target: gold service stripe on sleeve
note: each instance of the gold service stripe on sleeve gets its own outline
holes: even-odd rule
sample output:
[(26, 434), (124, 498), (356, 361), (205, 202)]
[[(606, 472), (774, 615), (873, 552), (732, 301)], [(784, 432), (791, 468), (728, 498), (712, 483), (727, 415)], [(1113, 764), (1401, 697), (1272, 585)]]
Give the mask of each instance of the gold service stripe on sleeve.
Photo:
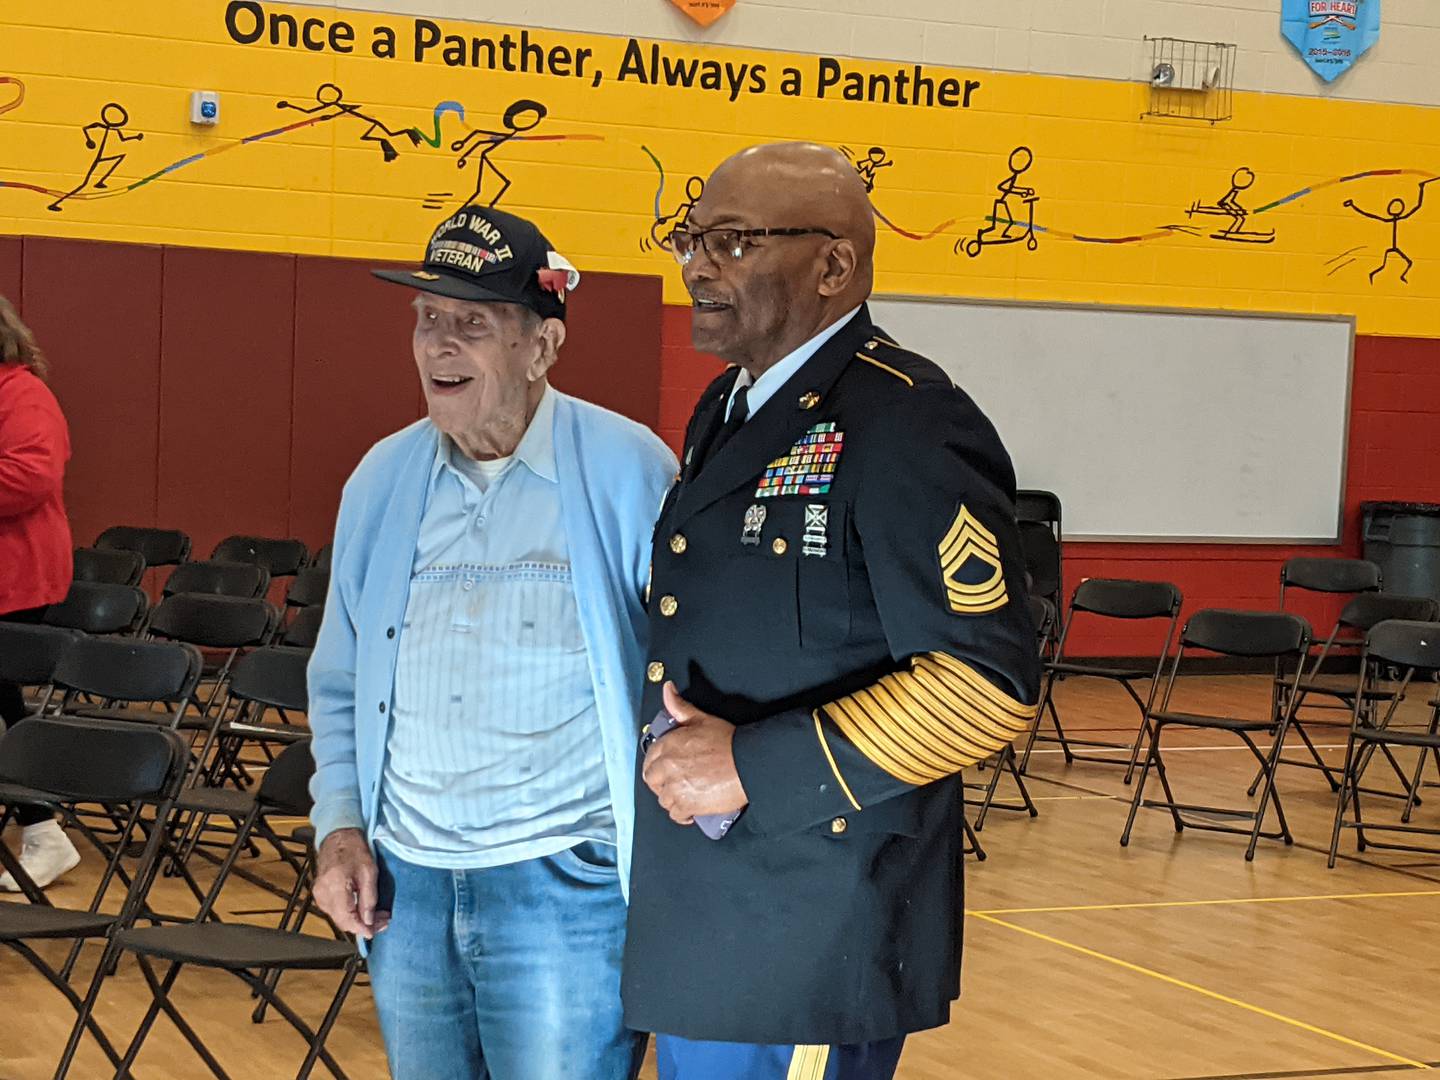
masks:
[(823, 731), (823, 723), (820, 713), (817, 709), (811, 714), (815, 724), (817, 737), (832, 772), (849, 802), (858, 811), (862, 809), (840, 771)]
[[(998, 751), (1027, 729), (1037, 710), (1013, 698), (961, 660), (940, 652), (912, 658), (912, 670), (885, 676), (875, 684), (825, 706), (823, 712), (865, 757), (898, 780), (917, 786), (945, 777)], [(834, 761), (817, 715), (817, 733), (833, 771), (850, 796), (850, 790)]]

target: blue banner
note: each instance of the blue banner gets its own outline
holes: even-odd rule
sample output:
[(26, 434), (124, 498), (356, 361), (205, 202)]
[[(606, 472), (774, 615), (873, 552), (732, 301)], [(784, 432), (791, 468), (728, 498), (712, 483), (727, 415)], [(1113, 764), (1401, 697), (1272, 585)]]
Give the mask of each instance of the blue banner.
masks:
[(1381, 19), (1380, 0), (1282, 0), (1282, 28), (1285, 36), (1301, 54), (1308, 65), (1328, 83), (1347, 70), (1378, 39)]

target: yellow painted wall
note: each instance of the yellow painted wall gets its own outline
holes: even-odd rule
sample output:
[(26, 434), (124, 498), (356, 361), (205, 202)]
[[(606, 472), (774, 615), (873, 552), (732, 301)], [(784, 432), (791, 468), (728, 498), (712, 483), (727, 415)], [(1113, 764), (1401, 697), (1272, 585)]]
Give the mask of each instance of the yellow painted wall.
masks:
[[(979, 81), (969, 108), (923, 107), (817, 97), (818, 57), (663, 42), (658, 47), (673, 60), (765, 67), (767, 92), (731, 94), (619, 80), (628, 40), (548, 30), (529, 31), (544, 48), (591, 49), (585, 78), (446, 66), (437, 47), (415, 62), (413, 18), (265, 3), (263, 13), (347, 23), (355, 30), (353, 54), (232, 41), (223, 0), (116, 3), (111, 0), (7, 0), (0, 10), (0, 225), (4, 232), (394, 259), (417, 257), (431, 226), (475, 187), (475, 156), (461, 169), (451, 145), (472, 129), (499, 131), (505, 109), (518, 98), (540, 101), (549, 112), (528, 136), (493, 149), (491, 159), (512, 182), (499, 205), (533, 216), (582, 269), (665, 274), (669, 299), (683, 298), (672, 262), (649, 242), (663, 167), (662, 213), (675, 211), (689, 175), (705, 173), (726, 154), (757, 141), (808, 138), (864, 153), (881, 146), (894, 164), (877, 172), (874, 205), (885, 220), (879, 253), (880, 291), (1004, 298), (1356, 314), (1361, 332), (1440, 337), (1440, 183), (1399, 229), (1399, 245), (1415, 263), (1404, 283), (1398, 256), (1371, 282), (1390, 245), (1392, 225), (1363, 217), (1344, 202), (1381, 215), (1394, 198), (1413, 209), (1423, 180), (1440, 174), (1440, 112), (1430, 108), (1237, 93), (1233, 120), (1215, 126), (1140, 119), (1150, 91), (1143, 84), (925, 68), (928, 78)], [(1012, 149), (1032, 147), (1034, 161), (1018, 183), (1035, 189), (1036, 246), (985, 244), (973, 258), (954, 248), (988, 223)], [(325, 82), (394, 131), (412, 128), (426, 137), (393, 136), (394, 161), (365, 136), (371, 121), (348, 114), (249, 142), (242, 139), (322, 116), (276, 107), (281, 100), (313, 107)], [(1310, 193), (1237, 222), (1221, 213), (1186, 215), (1195, 203), (1216, 208), (1242, 166), (1256, 179), (1233, 200), (1250, 212), (1309, 188)], [(90, 130), (120, 162), (97, 162), (83, 131), (113, 101), (127, 113), (121, 131)], [(220, 91), (223, 123), (211, 130), (187, 122), (190, 90)], [(520, 29), (434, 19), (442, 34), (496, 39)], [(375, 58), (369, 46), (382, 25), (398, 31), (396, 58)], [(847, 73), (891, 74), (910, 65), (840, 60)], [(778, 92), (787, 66), (804, 77), (798, 97)], [(498, 180), (491, 174), (481, 192), (488, 202)], [(116, 170), (102, 191), (96, 181), (113, 164)]]

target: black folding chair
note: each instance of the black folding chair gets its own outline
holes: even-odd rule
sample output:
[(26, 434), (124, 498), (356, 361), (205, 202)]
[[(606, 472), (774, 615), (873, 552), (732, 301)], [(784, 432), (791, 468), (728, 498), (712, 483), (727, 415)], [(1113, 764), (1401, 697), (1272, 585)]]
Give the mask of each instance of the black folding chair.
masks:
[[(310, 654), (308, 650), (282, 646), (269, 646), (256, 649), (239, 658), (234, 665), (214, 729), (215, 755), (211, 759), (209, 742), (198, 756), (207, 763), (204, 775), (205, 786), (220, 787), (229, 778), (239, 778), (236, 767), (244, 746), (254, 742), (264, 747), (310, 737), (308, 726), (295, 718), (303, 716), (308, 706), (307, 670)], [(276, 722), (265, 722), (273, 714)]]
[[(982, 831), (988, 814), (991, 809), (1024, 813), (1033, 818), (1038, 816), (1038, 809), (1031, 798), (1024, 780), (1023, 771), (1017, 767), (1017, 757), (1012, 742), (979, 766), (980, 770), (993, 769), (987, 784), (965, 783), (965, 789), (984, 792), (978, 800), (967, 800), (967, 805), (977, 806), (978, 810), (973, 827), (974, 832)], [(1036, 629), (1036, 651), (1043, 657), (1052, 638), (1056, 611), (1047, 599), (1031, 594), (1027, 599), (1033, 625)], [(995, 801), (1001, 779), (1007, 775), (1011, 778), (1021, 801), (1017, 803)]]
[(1281, 570), (1281, 603), (1283, 608), (1288, 593), (1296, 590), (1332, 594), (1355, 594), (1381, 590), (1382, 574), (1379, 565), (1367, 560), (1354, 558), (1297, 557), (1286, 561)]
[(166, 597), (182, 594), (215, 595), (250, 599), (264, 597), (270, 585), (270, 574), (264, 567), (253, 564), (221, 561), (186, 562), (175, 568), (165, 582), (162, 594)]
[[(1275, 766), (1297, 700), (1291, 685), (1284, 708), (1277, 708), (1273, 687), (1266, 716), (1257, 718), (1171, 711), (1175, 682), (1189, 652), (1199, 649), (1227, 656), (1296, 662), (1295, 683), (1300, 679), (1310, 642), (1308, 622), (1292, 614), (1208, 609), (1195, 613), (1185, 625), (1158, 710), (1147, 714), (1148, 745), (1120, 844), (1127, 847), (1136, 815), (1142, 805), (1169, 811), (1177, 833), (1189, 828), (1250, 836), (1245, 858), (1252, 861), (1259, 838), (1282, 839), (1287, 845), (1293, 842), (1275, 782)], [(1167, 726), (1228, 732), (1238, 737), (1253, 754), (1265, 774), (1256, 808), (1234, 808), (1180, 803), (1174, 798), (1161, 752), (1161, 737)], [(1144, 800), (1144, 789), (1153, 766), (1165, 793), (1165, 800)], [(1249, 819), (1249, 829), (1186, 816), (1181, 813)], [(1273, 799), (1279, 831), (1263, 832), (1266, 810)], [(1269, 753), (1262, 753), (1255, 741), (1256, 735), (1271, 735)]]
[[(62, 714), (104, 720), (134, 722), (174, 729), (180, 727), (188, 705), (193, 701), (201, 675), (202, 661), (198, 650), (188, 645), (126, 638), (84, 637), (72, 642), (62, 654), (52, 677), (54, 691), (46, 707)], [(103, 703), (98, 706), (88, 704), (82, 698), (95, 699)]]
[[(1366, 832), (1440, 835), (1440, 827), (1409, 824), (1423, 767), (1428, 754), (1440, 754), (1440, 696), (1428, 702), (1428, 722), (1423, 729), (1394, 727), (1393, 722), (1399, 705), (1411, 683), (1422, 677), (1433, 683), (1440, 681), (1440, 621), (1386, 620), (1371, 628), (1362, 658), (1327, 865), (1335, 866), (1342, 828), (1354, 828), (1359, 851), (1373, 848), (1440, 855), (1440, 849), (1405, 843), (1379, 842), (1367, 838)], [(1390, 757), (1393, 747), (1414, 747), (1420, 751), (1408, 799), (1399, 823), (1382, 824), (1363, 820), (1360, 801), (1362, 777), (1376, 750)], [(1383, 689), (1391, 668), (1404, 670), (1398, 686), (1392, 692)], [(1379, 708), (1382, 692), (1389, 702), (1382, 715)], [(1347, 809), (1353, 809), (1353, 816), (1346, 816)]]
[(79, 548), (74, 551), (74, 580), (81, 581), (137, 586), (141, 583), (146, 567), (144, 557), (139, 552), (119, 549)]
[(333, 551), (333, 543), (325, 543), (315, 554), (311, 562), (311, 566), (317, 569), (330, 570)]
[[(1375, 562), (1356, 558), (1296, 557), (1286, 561), (1281, 568), (1280, 577), (1279, 608), (1283, 611), (1290, 611), (1296, 593), (1351, 597), (1380, 591), (1382, 587), (1382, 570)], [(1345, 628), (1337, 627), (1340, 632), (1332, 636), (1331, 648), (1358, 650), (1363, 643), (1363, 634), (1347, 633)], [(1277, 666), (1275, 676), (1278, 704), (1280, 695), (1291, 681), (1291, 671)]]
[(305, 608), (324, 604), (328, 592), (330, 573), (328, 569), (310, 567), (300, 571), (286, 593), (285, 602), (288, 608)]
[(149, 605), (148, 596), (138, 587), (114, 584), (74, 581), (64, 601), (47, 608), (43, 618), (44, 624), (83, 631), (88, 634), (130, 634), (142, 624)]
[[(124, 823), (91, 902), (85, 910), (55, 907), (40, 893), (28, 903), (0, 902), (0, 943), (19, 954), (75, 1008), (76, 1019), (54, 1076), (60, 1080), (67, 1074), (84, 1030), (90, 1031), (111, 1063), (118, 1066), (121, 1057), (92, 1018), (101, 984), (115, 957), (117, 932), (129, 927), (145, 909), (145, 899), (156, 873), (163, 829), (143, 824), (142, 812), (151, 812), (153, 822), (167, 819), (184, 770), (186, 751), (176, 733), (161, 728), (52, 717), (33, 719), (0, 737), (0, 799), (8, 807), (0, 825), (14, 804), (39, 801), (60, 804), (97, 804)], [(104, 948), (85, 997), (78, 996), (68, 978), (81, 944), (87, 940), (104, 941)], [(69, 941), (73, 946), (65, 967), (57, 969), (36, 951), (31, 943)], [(99, 909), (115, 881), (128, 879), (128, 887), (116, 913), (105, 913)], [(127, 873), (122, 868), (122, 859), (143, 834), (144, 848)]]
[[(1173, 583), (1095, 578), (1084, 581), (1074, 590), (1069, 613), (1055, 648), (1054, 659), (1046, 665), (1039, 706), (1021, 759), (1020, 772), (1026, 772), (1036, 741), (1058, 742), (1067, 765), (1076, 762), (1126, 766), (1124, 782), (1129, 784), (1137, 763), (1145, 731), (1145, 718), (1153, 704), (1174, 637), (1182, 601), (1181, 592)], [(1056, 679), (1073, 677), (1110, 680), (1123, 688), (1139, 710), (1135, 738), (1123, 744), (1098, 740), (1073, 739), (1065, 733), (1053, 695)], [(1142, 667), (1067, 660), (1065, 649), (1073, 629), (1082, 618), (1087, 621), (1110, 619), (1127, 621), (1166, 620), (1164, 638), (1158, 641), (1155, 665)], [(1074, 753), (1072, 746), (1129, 751), (1127, 758)], [(1041, 736), (1040, 725), (1047, 711), (1054, 728), (1054, 736)], [(1140, 683), (1146, 683), (1144, 697), (1135, 687)]]
[(298, 613), (306, 609), (323, 607), (327, 597), (330, 577), (330, 570), (311, 566), (301, 570), (290, 585), (285, 597), (285, 611), (287, 622), (293, 622)]
[[(306, 935), (290, 929), (210, 922), (214, 905), (239, 856), (254, 832), (269, 833), (274, 842), (280, 843), (265, 818), (269, 814), (306, 814), (310, 804), (306, 784), (313, 768), (307, 743), (295, 743), (280, 754), (240, 822), (233, 842), (194, 924), (137, 928), (116, 934), (118, 947), (135, 955), (153, 998), (116, 1072), (117, 1080), (127, 1074), (161, 1012), (165, 1013), (215, 1077), (226, 1080), (228, 1075), (176, 1006), (171, 993), (184, 966), (196, 966), (228, 971), (246, 984), (266, 1005), (275, 1009), (308, 1043), (309, 1050), (297, 1074), (297, 1080), (308, 1078), (319, 1060), (339, 1080), (346, 1075), (324, 1045), (359, 972), (361, 960), (352, 941)], [(312, 1029), (276, 991), (274, 981), (280, 971), (325, 970), (341, 972), (340, 984), (318, 1028)], [(159, 960), (170, 964), (162, 977), (156, 971)]]
[(309, 554), (305, 544), (299, 540), (237, 535), (222, 540), (215, 548), (211, 556), (211, 560), (248, 563), (264, 567), (272, 578), (294, 576), (308, 564)]
[(1016, 513), (1020, 542), (1027, 575), (1030, 581), (1030, 592), (1049, 601), (1057, 611), (1061, 609), (1064, 597), (1062, 509), (1059, 497), (1051, 491), (1021, 489), (1016, 495)]
[(14, 623), (0, 622), (0, 680), (33, 690), (41, 702), (48, 698), (56, 670), (62, 656), (72, 643), (83, 636), (80, 631), (66, 628)]
[[(1356, 596), (1346, 604), (1325, 642), (1295, 689), (1298, 696), (1291, 728), (1300, 738), (1309, 754), (1309, 758), (1289, 758), (1282, 756), (1277, 763), (1321, 771), (1333, 791), (1339, 792), (1338, 772), (1324, 761), (1307, 727), (1349, 728), (1357, 692), (1363, 694), (1371, 701), (1391, 700), (1395, 692), (1381, 687), (1358, 686), (1354, 677), (1328, 674), (1323, 671), (1327, 661), (1362, 648), (1369, 631), (1379, 623), (1390, 620), (1430, 622), (1440, 619), (1440, 604), (1430, 598), (1366, 592)], [(1392, 762), (1402, 787), (1400, 792), (1366, 789), (1367, 793), (1410, 800), (1414, 794), (1404, 773)], [(1303, 709), (1344, 711), (1344, 720), (1304, 714)], [(1261, 778), (1258, 773), (1250, 788), (1252, 795)], [(1312, 696), (1334, 700), (1315, 703), (1309, 700)]]
[(187, 562), (191, 551), (191, 538), (182, 531), (146, 527), (126, 526), (114, 526), (102, 532), (95, 542), (95, 548), (135, 551), (142, 555), (148, 568)]
[[(215, 706), (223, 694), (233, 665), (243, 650), (261, 647), (270, 643), (280, 621), (275, 608), (263, 599), (182, 593), (168, 597), (156, 608), (147, 629), (152, 637), (189, 644), (199, 649), (217, 652), (220, 659), (206, 668), (205, 675), (214, 680), (211, 689), (199, 709), (205, 744), (212, 745), (219, 714)], [(196, 765), (203, 768), (204, 762), (198, 760)]]
[(314, 648), (324, 616), (323, 604), (300, 609), (283, 633), (280, 644), (309, 650)]

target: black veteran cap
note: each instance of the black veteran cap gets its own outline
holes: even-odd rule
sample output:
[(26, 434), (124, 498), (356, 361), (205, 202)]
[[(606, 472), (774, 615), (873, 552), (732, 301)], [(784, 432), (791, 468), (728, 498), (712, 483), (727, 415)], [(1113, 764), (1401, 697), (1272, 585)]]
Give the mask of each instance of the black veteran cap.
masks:
[(514, 303), (528, 307), (543, 318), (565, 319), (566, 295), (578, 285), (580, 276), (577, 270), (557, 252), (535, 225), (523, 218), (492, 208), (470, 204), (441, 222), (429, 241), (423, 266), (413, 270), (376, 270), (372, 272), (381, 279), (454, 299)]

